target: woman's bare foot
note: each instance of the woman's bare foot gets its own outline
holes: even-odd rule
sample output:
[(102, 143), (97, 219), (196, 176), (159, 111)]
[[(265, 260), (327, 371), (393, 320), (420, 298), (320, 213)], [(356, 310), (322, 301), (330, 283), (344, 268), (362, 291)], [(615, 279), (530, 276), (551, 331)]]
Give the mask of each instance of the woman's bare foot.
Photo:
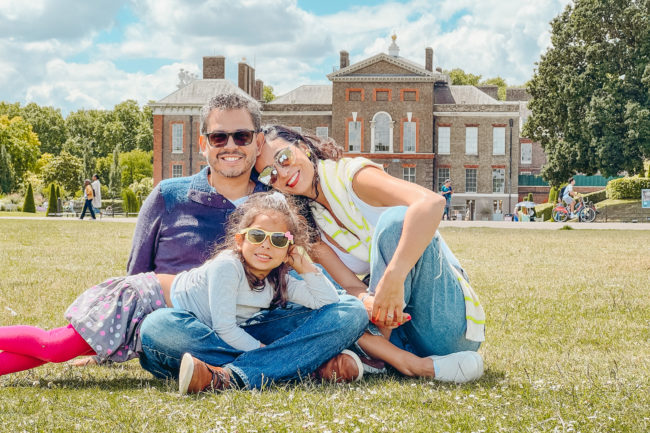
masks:
[(91, 365), (97, 365), (97, 363), (94, 357), (89, 356), (87, 357), (76, 358), (68, 362), (68, 364), (77, 367), (83, 367)]

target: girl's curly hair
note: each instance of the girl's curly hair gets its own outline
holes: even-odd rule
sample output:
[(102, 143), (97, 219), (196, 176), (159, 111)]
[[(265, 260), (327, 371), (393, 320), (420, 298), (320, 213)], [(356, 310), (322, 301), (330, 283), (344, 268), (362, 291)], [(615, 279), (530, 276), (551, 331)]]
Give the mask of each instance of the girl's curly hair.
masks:
[[(224, 240), (215, 246), (212, 257), (213, 258), (224, 250), (232, 250), (237, 254), (242, 263), (249, 285), (253, 291), (262, 291), (265, 283), (254, 275), (249, 269), (242, 255), (236, 240), (236, 235), (242, 230), (251, 226), (257, 216), (261, 214), (268, 215), (272, 214), (282, 217), (289, 231), (293, 236), (293, 245), (288, 248), (302, 247), (308, 254), (310, 250), (310, 229), (304, 218), (300, 216), (298, 209), (293, 198), (277, 192), (254, 193), (232, 213), (228, 218)], [(287, 263), (283, 263), (271, 271), (266, 278), (274, 289), (272, 305), (285, 306), (288, 297), (286, 276), (290, 268)]]

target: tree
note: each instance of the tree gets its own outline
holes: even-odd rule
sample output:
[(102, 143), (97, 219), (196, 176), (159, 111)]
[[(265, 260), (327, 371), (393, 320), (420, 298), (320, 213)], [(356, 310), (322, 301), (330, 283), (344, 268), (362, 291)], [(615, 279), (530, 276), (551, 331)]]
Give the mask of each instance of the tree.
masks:
[(58, 212), (57, 207), (57, 200), (56, 189), (54, 184), (51, 184), (50, 187), (49, 198), (48, 203), (48, 207), (46, 216), (53, 216)]
[(24, 201), (23, 208), (23, 212), (34, 213), (36, 213), (36, 209), (33, 191), (31, 183), (28, 183), (28, 186)]
[(267, 103), (272, 101), (275, 99), (274, 90), (272, 86), (268, 85), (264, 85), (263, 88), (263, 101)]
[(119, 162), (121, 170), (121, 185), (130, 185), (135, 182), (137, 182), (144, 178), (153, 176), (153, 152), (147, 152), (137, 149), (119, 155)]
[(484, 85), (494, 85), (498, 86), (498, 99), (505, 101), (506, 97), (506, 90), (508, 86), (505, 80), (501, 77), (497, 76), (498, 77), (491, 78), (484, 80), (479, 84)]
[(7, 194), (13, 192), (15, 175), (10, 155), (8, 153), (4, 144), (0, 143), (0, 194)]
[(540, 142), (547, 155), (547, 162), (541, 175), (552, 185), (557, 185), (575, 173), (593, 174), (598, 171), (605, 176), (613, 176), (624, 170), (632, 174), (641, 172), (644, 158), (650, 157), (650, 37), (649, 0), (577, 0), (551, 22), (551, 47), (541, 58), (528, 88), (532, 98), (528, 105), (532, 112), (524, 128), (523, 135)]
[(41, 144), (41, 151), (56, 154), (61, 152), (63, 144), (67, 138), (67, 131), (64, 119), (61, 113), (60, 109), (55, 109), (52, 107), (41, 107), (34, 103), (30, 103), (22, 109), (22, 117), (32, 125), (33, 130), (37, 135)]
[(71, 154), (66, 151), (62, 151), (60, 155), (53, 157), (51, 161), (43, 168), (42, 173), (43, 179), (45, 183), (56, 183), (62, 186), (67, 192), (79, 190), (81, 187), (81, 181), (83, 177), (83, 163), (81, 159)]
[(6, 115), (10, 119), (15, 117), (22, 116), (22, 110), (19, 102), (15, 102), (17, 103), (12, 103), (0, 102), (0, 115)]
[(35, 167), (40, 154), (40, 143), (37, 136), (32, 130), (31, 125), (19, 116), (10, 119), (5, 115), (0, 115), (0, 145), (4, 146), (9, 155), (14, 172), (14, 185), (21, 184), (25, 173)]
[(461, 68), (455, 68), (450, 71), (444, 71), (449, 75), (451, 80), (451, 84), (456, 85), (470, 85), (477, 86), (482, 76), (469, 73), (465, 73)]
[(109, 175), (109, 190), (111, 194), (111, 198), (119, 197), (121, 193), (121, 170), (119, 162), (119, 149), (120, 148), (116, 147), (113, 152), (113, 159)]

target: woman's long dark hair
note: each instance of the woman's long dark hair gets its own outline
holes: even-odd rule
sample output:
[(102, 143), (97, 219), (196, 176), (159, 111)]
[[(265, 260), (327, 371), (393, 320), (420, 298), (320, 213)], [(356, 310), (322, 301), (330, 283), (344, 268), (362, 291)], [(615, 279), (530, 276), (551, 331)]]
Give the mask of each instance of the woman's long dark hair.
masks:
[[(314, 176), (312, 182), (312, 186), (317, 198), (319, 193), (317, 188), (320, 181), (318, 170), (318, 161), (329, 159), (337, 161), (343, 156), (343, 149), (331, 137), (322, 138), (308, 132), (300, 133), (294, 129), (280, 124), (270, 124), (262, 127), (266, 142), (280, 138), (289, 143), (295, 146), (305, 145), (310, 152), (307, 155), (311, 162), (314, 168)], [(311, 236), (310, 240), (312, 243), (318, 241), (318, 229), (316, 223), (313, 218), (310, 207), (311, 198), (300, 196), (295, 196), (295, 201), (299, 212), (306, 220), (311, 229)]]
[[(269, 192), (267, 193), (259, 193), (252, 195), (233, 212), (228, 218), (224, 240), (214, 248), (212, 258), (225, 250), (231, 250), (235, 252), (242, 263), (251, 291), (262, 291), (265, 283), (254, 275), (250, 270), (243, 257), (236, 241), (236, 235), (242, 230), (249, 227), (258, 215), (263, 214), (267, 215), (271, 214), (281, 216), (286, 224), (289, 232), (293, 235), (294, 245), (288, 248), (303, 247), (307, 254), (310, 250), (310, 230), (306, 222), (300, 215), (292, 197), (287, 197), (277, 192)], [(272, 305), (284, 306), (288, 299), (286, 276), (290, 268), (289, 264), (283, 263), (271, 271), (266, 277), (274, 291)]]

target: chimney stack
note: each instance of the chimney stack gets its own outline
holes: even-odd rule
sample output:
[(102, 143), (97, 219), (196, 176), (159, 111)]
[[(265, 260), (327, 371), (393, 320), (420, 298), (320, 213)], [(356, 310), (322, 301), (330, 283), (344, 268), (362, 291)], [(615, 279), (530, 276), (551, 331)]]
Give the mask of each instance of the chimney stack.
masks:
[(255, 80), (254, 69), (246, 63), (246, 59), (244, 57), (241, 62), (238, 63), (238, 87), (245, 91), (249, 95), (253, 96), (253, 92)]
[(262, 80), (256, 78), (255, 83), (255, 93), (254, 98), (259, 101), (262, 101), (264, 98), (264, 90), (263, 92), (264, 85)]
[(347, 51), (343, 50), (341, 51), (340, 52), (340, 70), (349, 66), (349, 54)]
[(431, 47), (427, 47), (426, 49), (425, 47), (425, 69), (431, 72), (433, 72), (433, 50)]
[(225, 56), (203, 56), (203, 79), (225, 79)]

